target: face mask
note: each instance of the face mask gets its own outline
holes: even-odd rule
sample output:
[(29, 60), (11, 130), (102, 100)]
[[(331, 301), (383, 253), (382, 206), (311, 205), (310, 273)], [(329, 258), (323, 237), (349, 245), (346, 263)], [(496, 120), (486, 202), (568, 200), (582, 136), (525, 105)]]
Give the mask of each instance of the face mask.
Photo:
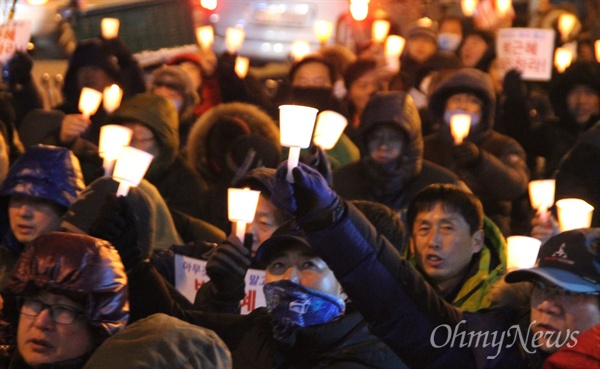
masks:
[(346, 96), (347, 92), (343, 80), (339, 80), (334, 83), (333, 88), (333, 94), (336, 98), (340, 100), (344, 98)]
[(444, 122), (448, 125), (450, 124), (450, 120), (452, 116), (452, 115), (459, 114), (466, 114), (470, 116), (471, 118), (471, 122), (470, 127), (473, 128), (478, 125), (479, 125), (480, 121), (481, 115), (480, 113), (468, 113), (463, 110), (457, 109), (459, 110), (455, 110), (447, 111), (444, 114)]
[(345, 310), (345, 304), (343, 300), (332, 295), (304, 287), (288, 280), (281, 280), (264, 285), (264, 290), (267, 308), (271, 315), (274, 324), (275, 338), (282, 338), (286, 336), (296, 327), (304, 327), (327, 323), (342, 315)]
[(438, 46), (440, 50), (454, 52), (458, 47), (462, 39), (459, 35), (452, 33), (441, 33), (437, 35)]

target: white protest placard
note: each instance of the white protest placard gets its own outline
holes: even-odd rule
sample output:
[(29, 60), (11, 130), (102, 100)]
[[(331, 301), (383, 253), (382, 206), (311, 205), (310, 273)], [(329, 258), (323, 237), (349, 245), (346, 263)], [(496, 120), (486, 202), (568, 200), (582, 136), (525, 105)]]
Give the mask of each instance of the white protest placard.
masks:
[(497, 62), (502, 76), (511, 69), (516, 69), (520, 71), (522, 80), (534, 80), (543, 81), (550, 80), (553, 64), (555, 31), (548, 29), (526, 28), (503, 28), (498, 31), (496, 48), (497, 54)]
[[(175, 287), (180, 292), (189, 300), (193, 302), (195, 298), (196, 292), (203, 284), (210, 280), (206, 272), (206, 261), (193, 258), (177, 254), (175, 254)], [(246, 289), (246, 295), (243, 300), (241, 306), (241, 314), (247, 314), (259, 307), (266, 306), (263, 288), (265, 281), (265, 270), (249, 269), (245, 277)]]
[(0, 63), (6, 63), (14, 54), (18, 50), (24, 51), (27, 49), (27, 45), (30, 39), (31, 29), (31, 22), (28, 20), (12, 20), (0, 25)]

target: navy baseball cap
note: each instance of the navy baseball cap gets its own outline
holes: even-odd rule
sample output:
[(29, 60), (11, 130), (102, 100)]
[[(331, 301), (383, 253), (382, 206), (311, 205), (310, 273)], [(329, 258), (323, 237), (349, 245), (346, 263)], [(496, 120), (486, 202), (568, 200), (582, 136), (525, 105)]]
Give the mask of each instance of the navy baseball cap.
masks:
[(583, 228), (563, 232), (551, 238), (540, 248), (536, 266), (532, 268), (512, 271), (506, 275), (505, 280), (509, 283), (540, 280), (553, 284), (571, 292), (593, 294), (600, 293), (600, 228)]
[(300, 245), (310, 249), (310, 246), (304, 232), (293, 219), (291, 219), (283, 224), (266, 240), (262, 243), (257, 251), (255, 259), (261, 267), (266, 267), (277, 251), (280, 251), (292, 245)]

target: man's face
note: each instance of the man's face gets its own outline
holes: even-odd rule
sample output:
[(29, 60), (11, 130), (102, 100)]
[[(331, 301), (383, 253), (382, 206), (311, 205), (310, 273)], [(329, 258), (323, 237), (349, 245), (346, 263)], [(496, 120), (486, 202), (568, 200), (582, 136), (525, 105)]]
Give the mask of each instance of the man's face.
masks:
[(317, 62), (311, 62), (302, 66), (297, 70), (291, 83), (295, 87), (331, 88), (332, 86), (332, 82), (329, 70), (324, 64)]
[(261, 193), (258, 203), (254, 219), (251, 225), (251, 230), (253, 237), (252, 254), (254, 255), (261, 244), (272, 235), (275, 230), (284, 223), (283, 215), (280, 210), (276, 207), (265, 197)]
[(41, 234), (60, 229), (61, 214), (58, 207), (53, 203), (49, 201), (25, 196), (11, 196), (8, 208), (9, 220), (11, 229), (15, 237), (20, 243), (27, 244)]
[(370, 157), (377, 163), (384, 165), (392, 162), (397, 159), (401, 155), (403, 147), (403, 137), (400, 132), (390, 127), (382, 127), (376, 128), (367, 135), (367, 143)]
[(531, 316), (532, 330), (534, 334), (543, 335), (537, 342), (541, 350), (547, 353), (553, 353), (566, 343), (570, 342), (570, 339), (600, 323), (600, 301), (598, 295), (568, 294), (560, 288), (537, 283), (534, 288), (531, 299)]
[(456, 212), (446, 210), (441, 203), (437, 203), (428, 211), (423, 211), (417, 214), (413, 226), (411, 238), (411, 243), (416, 259), (416, 263), (440, 292), (444, 294), (451, 290), (464, 276), (467, 270), (473, 254), (480, 251), (483, 245), (483, 230), (478, 230), (471, 235), (470, 227), (463, 216)]
[(462, 48), (460, 50), (460, 57), (462, 61), (464, 67), (475, 67), (481, 59), (487, 50), (488, 46), (484, 40), (480, 37), (475, 35), (468, 36), (464, 41)]
[[(50, 315), (50, 311), (47, 307), (36, 316), (20, 315), (17, 336), (17, 343), (19, 352), (27, 364), (35, 368), (43, 364), (48, 364), (80, 357), (90, 351), (93, 346), (93, 338), (86, 320), (78, 316), (73, 323), (68, 325), (55, 323)], [(42, 292), (34, 298), (45, 304), (52, 305), (60, 304), (77, 311), (82, 311), (83, 307), (66, 297), (46, 292)]]
[(406, 46), (408, 55), (416, 61), (423, 64), (426, 60), (434, 54), (437, 49), (437, 44), (432, 40), (426, 37), (414, 37), (407, 41)]
[(567, 104), (569, 111), (578, 123), (586, 123), (592, 115), (600, 114), (600, 94), (587, 86), (577, 85), (567, 94)]
[(334, 275), (325, 262), (304, 245), (291, 243), (288, 247), (283, 247), (281, 251), (275, 253), (271, 258), (266, 269), (266, 274), (265, 283), (269, 283), (281, 280), (288, 280), (306, 287), (338, 297), (341, 297), (341, 287)]
[(447, 111), (462, 110), (470, 114), (480, 114), (482, 110), (483, 102), (475, 94), (469, 93), (457, 93), (452, 95), (446, 100), (445, 109)]

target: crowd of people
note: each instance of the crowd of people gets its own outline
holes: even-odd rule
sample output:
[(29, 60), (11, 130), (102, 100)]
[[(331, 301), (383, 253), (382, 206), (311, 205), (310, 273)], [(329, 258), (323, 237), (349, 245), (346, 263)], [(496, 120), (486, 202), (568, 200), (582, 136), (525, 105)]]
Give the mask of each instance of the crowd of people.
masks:
[[(69, 59), (59, 106), (46, 107), (31, 72), (35, 59), (20, 50), (5, 65), (0, 110), (0, 369), (132, 368), (576, 368), (600, 366), (600, 171), (593, 169), (600, 159), (600, 63), (586, 47), (597, 31), (580, 22), (570, 41), (578, 44), (576, 59), (563, 73), (554, 69), (548, 81), (526, 81), (518, 70), (499, 71), (496, 52), (497, 29), (510, 26), (510, 15), (493, 25), (449, 9), (438, 19), (391, 28), (406, 38), (405, 50), (398, 58), (399, 69), (391, 68), (379, 43), (326, 46), (292, 63), (273, 94), (254, 75), (240, 76), (235, 71), (236, 54), (217, 55), (206, 49), (171, 56), (151, 70), (144, 70), (120, 38), (80, 40)], [(328, 151), (311, 143), (290, 173), (279, 135), (279, 105), (301, 105), (342, 114), (349, 122), (335, 146)], [(119, 195), (119, 182), (107, 173), (99, 150), (100, 128), (111, 123), (132, 130), (131, 146), (154, 156), (140, 184)], [(590, 227), (561, 231), (554, 206), (547, 215), (532, 208), (527, 184), (534, 179), (555, 179), (555, 199), (580, 198), (595, 207)], [(248, 223), (242, 240), (227, 216), (227, 190), (232, 187), (261, 191), (253, 223)], [(208, 281), (198, 286), (193, 301), (175, 287), (177, 255), (205, 261)], [(509, 271), (507, 262), (508, 236), (527, 235), (543, 242), (534, 267)], [(115, 111), (101, 107), (89, 117), (77, 105), (84, 86), (101, 91), (114, 83), (123, 90), (123, 101)], [(263, 270), (265, 306), (241, 315), (249, 269)], [(559, 22), (540, 21), (540, 17), (569, 12), (583, 19), (575, 7), (543, 3), (529, 26), (544, 24), (557, 31)], [(469, 134), (457, 144), (449, 123), (456, 113), (470, 116)]]

